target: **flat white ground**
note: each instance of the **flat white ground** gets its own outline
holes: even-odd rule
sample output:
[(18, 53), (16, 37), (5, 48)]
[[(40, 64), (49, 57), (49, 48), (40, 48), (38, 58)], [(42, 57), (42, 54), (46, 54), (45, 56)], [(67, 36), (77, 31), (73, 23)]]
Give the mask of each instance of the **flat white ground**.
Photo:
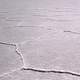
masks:
[[(27, 80), (25, 79), (32, 80), (33, 78), (36, 80), (53, 80), (51, 79), (58, 80), (68, 80), (69, 76), (65, 77), (62, 74), (63, 79), (58, 76), (58, 78), (55, 78), (56, 73), (52, 74), (48, 73), (48, 74), (43, 75), (43, 73), (32, 72), (25, 70), (26, 71), (19, 70), (21, 71), (17, 71), (17, 69), (25, 65), (26, 68), (32, 68), (44, 70), (62, 70), (70, 72), (72, 72), (80, 74), (80, 3), (79, 5), (80, 1), (79, 0), (75, 1), (71, 0), (9, 0), (11, 1), (5, 0), (0, 0), (0, 75), (4, 75), (2, 76), (0, 80)], [(70, 80), (77, 80), (79, 79), (73, 78), (71, 76)], [(9, 78), (8, 76), (8, 73), (10, 73)], [(35, 76), (34, 78), (34, 74), (36, 74)], [(17, 73), (15, 71), (16, 69)], [(7, 75), (5, 75), (3, 74), (7, 74)], [(12, 77), (15, 76), (15, 78)], [(44, 79), (43, 77), (44, 75)]]

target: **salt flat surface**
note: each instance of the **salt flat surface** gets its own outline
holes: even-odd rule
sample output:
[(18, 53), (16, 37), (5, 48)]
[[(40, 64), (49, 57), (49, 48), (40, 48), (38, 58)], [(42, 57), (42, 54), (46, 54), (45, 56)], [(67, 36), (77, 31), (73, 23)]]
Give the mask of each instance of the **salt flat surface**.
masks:
[[(29, 0), (10, 0), (12, 1), (4, 0), (0, 0), (0, 77), (1, 75), (0, 80), (27, 80), (25, 79), (32, 80), (33, 78), (36, 80), (79, 80), (78, 77), (74, 78), (72, 77), (74, 76), (61, 75), (59, 72), (59, 75), (47, 73), (43, 74), (42, 72), (37, 73), (35, 71), (37, 69), (48, 70), (60, 70), (77, 73), (80, 74), (80, 50), (80, 3), (79, 5), (80, 1), (79, 0), (75, 1), (71, 0)], [(34, 68), (36, 68), (35, 69), (34, 72), (30, 71), (17, 71), (17, 67), (18, 69), (19, 67)], [(57, 78), (54, 77), (57, 76)]]

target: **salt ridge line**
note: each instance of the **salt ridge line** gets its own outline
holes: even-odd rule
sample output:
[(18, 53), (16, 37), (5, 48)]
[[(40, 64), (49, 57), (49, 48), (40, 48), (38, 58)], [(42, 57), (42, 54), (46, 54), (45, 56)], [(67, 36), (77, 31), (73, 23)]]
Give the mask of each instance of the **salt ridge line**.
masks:
[(68, 71), (56, 70), (43, 70), (39, 69), (27, 68), (23, 68), (20, 70), (26, 70), (38, 72), (45, 73), (52, 73), (63, 74), (67, 74), (75, 76), (80, 77), (80, 74), (74, 72)]
[[(80, 77), (80, 74), (73, 72), (68, 71), (56, 70), (49, 70), (39, 69), (29, 68), (25, 68), (24, 64), (25, 65), (23, 61), (23, 65), (22, 67), (15, 70), (11, 70), (10, 72), (5, 73), (1, 75), (0, 76), (1, 77), (6, 75), (10, 75), (9, 74), (14, 72), (18, 70), (27, 70), (28, 72), (28, 70), (37, 72), (46, 73), (52, 73), (63, 74), (67, 74)], [(9, 43), (4, 42), (0, 42), (0, 44), (8, 45), (15, 46), (15, 50), (19, 56), (20, 56), (22, 61), (24, 60), (22, 55), (21, 54), (18, 50), (17, 44)]]
[(0, 42), (0, 44), (13, 46), (15, 47), (15, 52), (19, 55), (22, 62), (22, 65), (25, 66), (25, 64), (23, 56), (19, 50), (18, 48), (18, 44), (16, 43), (12, 43)]
[(55, 70), (44, 70), (40, 69), (28, 68), (21, 67), (21, 68), (16, 69), (11, 71), (7, 73), (5, 73), (1, 75), (0, 74), (0, 78), (6, 76), (7, 75), (11, 75), (9, 74), (13, 73), (17, 71), (21, 71), (25, 70), (28, 71), (32, 71), (42, 73), (46, 74), (44, 73), (49, 73), (62, 74), (66, 74), (78, 77), (80, 77), (80, 74), (68, 71)]

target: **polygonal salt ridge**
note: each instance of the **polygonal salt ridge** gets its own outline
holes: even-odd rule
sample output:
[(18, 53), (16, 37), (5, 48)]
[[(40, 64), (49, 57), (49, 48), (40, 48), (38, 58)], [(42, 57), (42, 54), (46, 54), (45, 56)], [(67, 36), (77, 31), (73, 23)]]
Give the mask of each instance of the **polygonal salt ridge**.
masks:
[(16, 44), (15, 48), (16, 46), (16, 52), (20, 57), (22, 61), (23, 67), (25, 67), (25, 63), (24, 58), (20, 50), (19, 49), (18, 45), (20, 44)]
[(0, 44), (8, 45), (16, 47), (15, 48), (15, 50), (18, 55), (19, 55), (22, 62), (22, 66), (25, 66), (25, 64), (23, 56), (19, 50), (18, 47), (18, 43), (12, 43), (0, 42)]
[[(23, 63), (23, 67), (19, 68), (15, 70), (13, 70), (7, 73), (5, 73), (2, 75), (1, 76), (1, 77), (6, 75), (10, 75), (9, 74), (14, 72), (18, 70), (29, 70), (38, 72), (49, 73), (54, 73), (67, 74), (80, 77), (80, 74), (74, 73), (76, 72), (66, 71), (67, 70), (63, 71), (59, 70), (60, 71), (54, 70), (47, 70), (37, 69), (29, 68), (25, 68), (25, 64), (24, 59), (20, 51), (19, 50), (19, 46), (18, 48), (19, 44), (15, 43), (12, 43), (0, 42), (0, 44), (9, 45), (16, 47), (15, 48), (15, 50), (20, 57)], [(24, 41), (22, 42), (23, 44), (27, 42), (28, 41)]]
[(11, 72), (4, 73), (1, 75), (0, 76), (1, 77), (6, 76), (4, 75), (9, 75), (9, 74), (21, 69), (25, 66), (24, 60), (22, 55), (18, 48), (18, 44), (16, 43), (12, 43), (0, 42), (0, 44), (7, 45), (14, 46), (15, 48), (16, 53), (19, 55), (22, 62), (22, 66), (21, 67), (14, 70), (9, 71)]
[(72, 77), (76, 77), (80, 79), (80, 74), (74, 72), (63, 70), (49, 70), (41, 69), (31, 68), (21, 67), (19, 68), (18, 68), (7, 73), (5, 73), (1, 75), (0, 74), (0, 78), (2, 78), (6, 76), (11, 76), (11, 74), (15, 74), (14, 73), (19, 71), (23, 72), (24, 71), (29, 71), (34, 72), (47, 74), (45, 73), (50, 74), (52, 73), (53, 74), (58, 74), (63, 75), (63, 79), (64, 78), (70, 79), (66, 77), (67, 75)]
[(70, 71), (62, 70), (57, 70), (53, 69), (53, 70), (44, 69), (32, 68), (22, 68), (21, 70), (34, 71), (34, 72), (47, 73), (51, 73), (62, 74), (66, 74), (74, 76), (80, 77), (80, 74)]
[[(26, 80), (27, 78), (31, 77), (32, 79), (33, 80), (33, 78), (35, 76), (35, 78), (37, 80), (38, 79), (39, 80), (40, 77), (40, 80), (44, 80), (46, 78), (46, 80), (48, 79), (49, 80), (49, 79), (51, 80), (51, 79), (56, 79), (57, 76), (57, 80), (59, 79), (60, 80), (61, 79), (61, 80), (80, 80), (80, 75), (76, 73), (73, 73), (73, 72), (67, 72), (67, 71), (57, 71), (57, 70), (52, 70), (50, 71), (50, 70), (42, 70), (41, 69), (39, 70), (39, 69), (35, 69), (35, 68), (34, 69), (31, 69), (31, 68), (21, 68), (12, 71), (1, 76), (0, 77), (1, 80), (6, 80), (6, 79), (9, 79), (10, 80), (18, 79), (19, 78), (21, 80), (24, 78), (24, 80)], [(36, 75), (34, 75), (34, 72)], [(31, 79), (30, 79), (31, 80)]]

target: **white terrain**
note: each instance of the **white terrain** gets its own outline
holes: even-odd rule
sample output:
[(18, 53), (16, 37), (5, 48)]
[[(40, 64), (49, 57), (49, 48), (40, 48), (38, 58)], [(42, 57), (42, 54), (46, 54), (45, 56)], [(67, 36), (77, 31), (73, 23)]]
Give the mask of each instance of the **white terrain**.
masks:
[(0, 80), (80, 80), (80, 1), (78, 0), (0, 0)]

